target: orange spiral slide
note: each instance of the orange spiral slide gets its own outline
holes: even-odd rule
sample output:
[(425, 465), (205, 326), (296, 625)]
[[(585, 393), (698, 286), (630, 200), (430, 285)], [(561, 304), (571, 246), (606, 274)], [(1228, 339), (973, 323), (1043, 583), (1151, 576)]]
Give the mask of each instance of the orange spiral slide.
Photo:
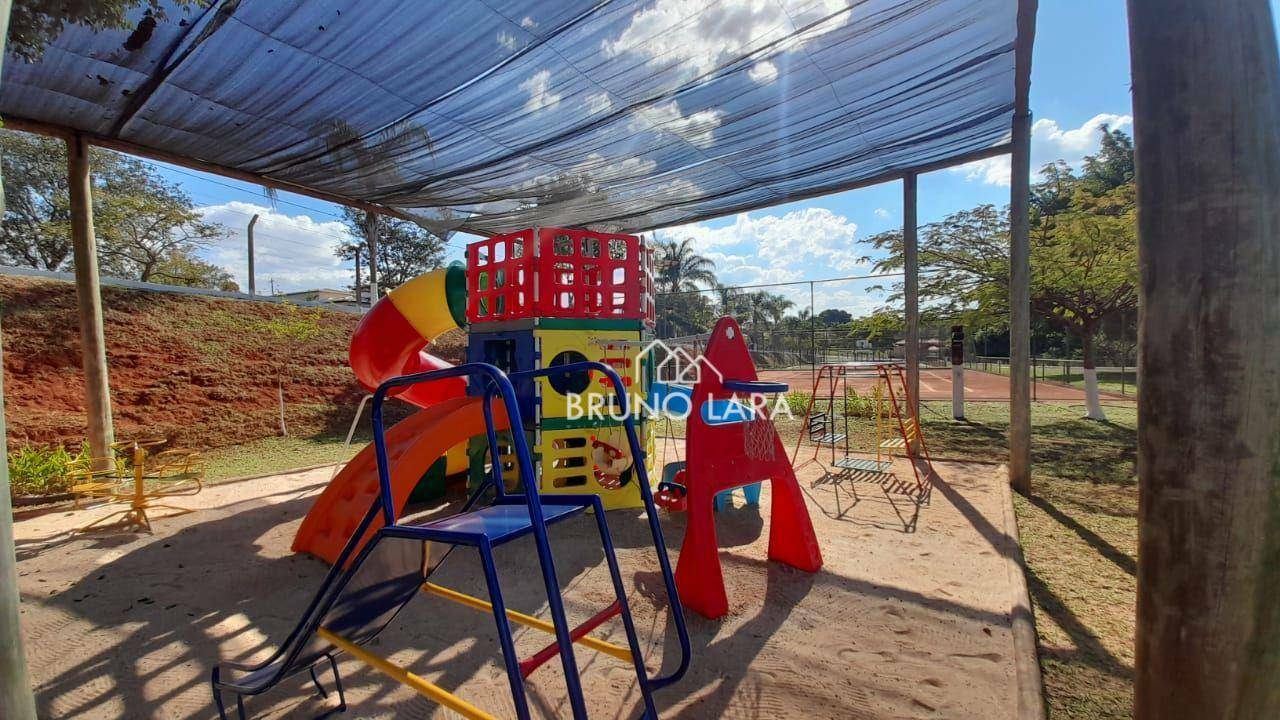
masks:
[[(428, 272), (401, 285), (376, 303), (356, 327), (349, 350), (349, 362), (361, 384), (370, 391), (391, 377), (451, 367), (449, 363), (426, 352), (425, 347), (442, 333), (465, 324), (465, 269), (457, 262), (444, 269)], [(396, 508), (403, 507), (414, 488), (439, 457), (447, 457), (447, 473), (466, 470), (465, 441), (486, 431), (480, 401), (465, 396), (465, 379), (452, 378), (408, 387), (394, 397), (424, 408), (392, 427), (385, 436)], [(378, 493), (377, 463), (373, 444), (366, 446), (336, 475), (310, 509), (296, 535), (292, 547), (295, 552), (308, 552), (333, 564)], [(499, 403), (495, 403), (494, 420), (505, 430), (506, 416)], [(382, 525), (380, 517), (369, 530), (369, 535)]]

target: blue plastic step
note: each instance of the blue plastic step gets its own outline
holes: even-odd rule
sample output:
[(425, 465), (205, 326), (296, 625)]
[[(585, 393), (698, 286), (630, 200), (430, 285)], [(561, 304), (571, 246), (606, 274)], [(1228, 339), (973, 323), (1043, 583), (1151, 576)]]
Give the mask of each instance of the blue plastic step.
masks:
[[(492, 545), (497, 545), (518, 538), (530, 532), (532, 528), (527, 505), (520, 503), (493, 505), (477, 510), (410, 526), (431, 530), (487, 537)], [(581, 505), (558, 505), (544, 504), (542, 508), (545, 520), (548, 525), (585, 511), (585, 507)]]

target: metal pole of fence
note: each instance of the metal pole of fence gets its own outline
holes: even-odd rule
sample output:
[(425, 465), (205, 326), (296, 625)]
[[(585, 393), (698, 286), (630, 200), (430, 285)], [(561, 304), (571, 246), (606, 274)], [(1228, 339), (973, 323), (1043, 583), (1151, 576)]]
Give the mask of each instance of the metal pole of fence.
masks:
[(816, 317), (815, 294), (815, 282), (809, 281), (810, 297), (810, 327), (811, 349), (811, 387), (816, 381), (817, 366), (816, 345)]

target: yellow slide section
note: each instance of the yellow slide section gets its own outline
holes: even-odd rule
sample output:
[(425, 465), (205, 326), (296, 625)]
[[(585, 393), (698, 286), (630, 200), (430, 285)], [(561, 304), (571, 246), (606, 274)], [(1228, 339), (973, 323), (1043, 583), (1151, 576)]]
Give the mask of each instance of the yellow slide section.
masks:
[[(394, 505), (398, 510), (402, 510), (411, 492), (434, 462), (470, 437), (486, 433), (481, 398), (458, 397), (443, 401), (412, 415), (393, 426), (386, 434), (386, 441)], [(352, 459), (318, 497), (299, 528), (292, 547), (295, 552), (308, 552), (333, 564), (379, 493), (375, 447), (371, 443)], [(501, 401), (494, 401), (493, 413), (496, 431), (507, 429), (507, 417)], [(362, 547), (383, 524), (380, 514), (371, 525), (361, 542)]]

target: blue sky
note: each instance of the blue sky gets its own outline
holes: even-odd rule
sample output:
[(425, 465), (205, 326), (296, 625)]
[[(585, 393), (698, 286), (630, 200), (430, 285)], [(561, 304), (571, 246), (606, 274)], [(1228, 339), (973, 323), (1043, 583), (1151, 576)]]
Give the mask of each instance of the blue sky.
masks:
[[(857, 241), (901, 224), (901, 186), (897, 182), (658, 232), (659, 238), (692, 238), (702, 252), (716, 260), (722, 281), (730, 285), (817, 279), (867, 274), (868, 264), (858, 261), (870, 251)], [(1041, 0), (1033, 69), (1032, 106), (1036, 125), (1033, 134), (1033, 168), (1058, 158), (1075, 163), (1097, 148), (1097, 128), (1103, 121), (1131, 132), (1127, 30), (1122, 0)], [(245, 255), (238, 231), (255, 211), (263, 214), (256, 231), (258, 290), (313, 287), (349, 285), (351, 268), (332, 257), (331, 246), (345, 236), (337, 206), (282, 192), (274, 209), (257, 186), (166, 166), (165, 173), (182, 185), (211, 218), (238, 232), (228, 242), (203, 252), (207, 257), (231, 270), (243, 286)], [(1007, 204), (1007, 157), (963, 167), (931, 173), (919, 179), (920, 222), (926, 223), (981, 203)], [(883, 295), (868, 290), (873, 281), (855, 281), (819, 285), (817, 308), (840, 307), (858, 314), (882, 305)], [(808, 287), (778, 288), (799, 304), (808, 304)], [(459, 257), (467, 236), (454, 237), (449, 257)]]

